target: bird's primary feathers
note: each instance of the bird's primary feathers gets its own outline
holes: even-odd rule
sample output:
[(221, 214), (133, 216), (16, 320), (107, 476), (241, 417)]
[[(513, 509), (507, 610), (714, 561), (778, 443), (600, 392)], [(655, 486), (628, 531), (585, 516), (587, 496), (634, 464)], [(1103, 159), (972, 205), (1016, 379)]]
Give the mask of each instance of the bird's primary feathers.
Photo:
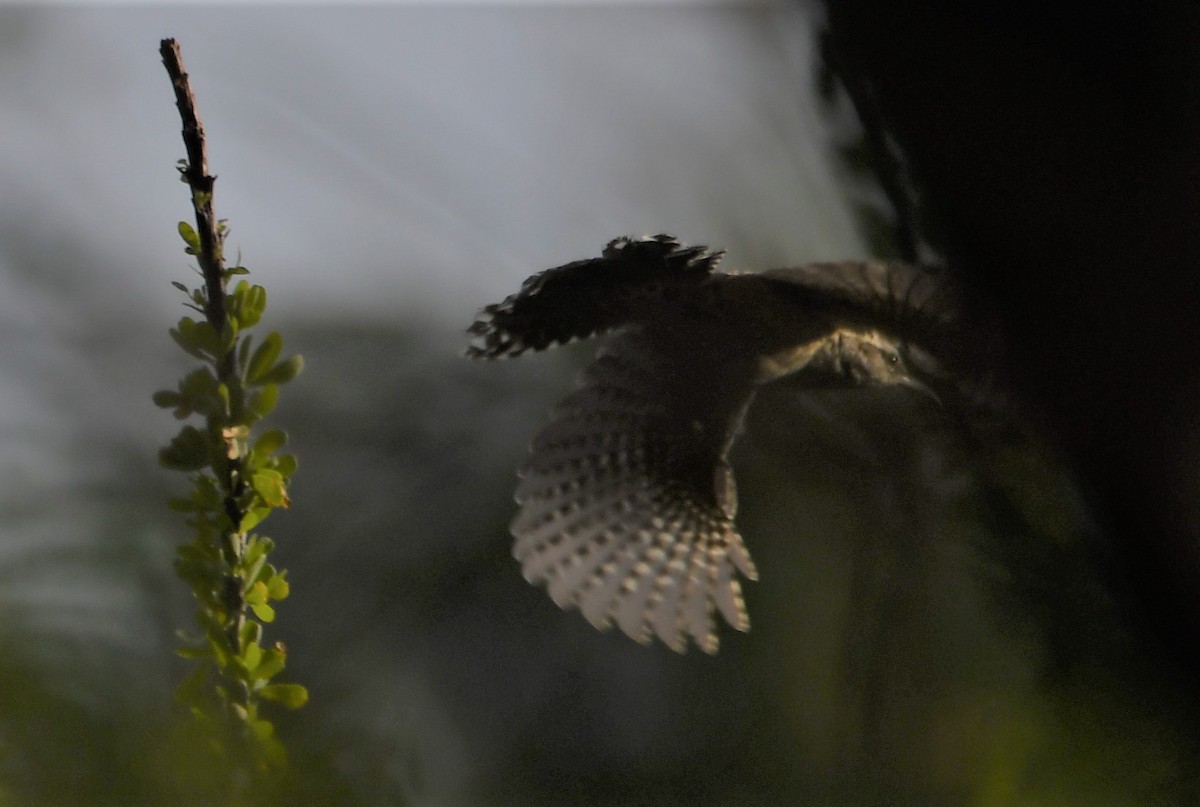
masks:
[(681, 653), (690, 639), (709, 654), (718, 649), (714, 612), (740, 631), (750, 627), (738, 577), (756, 579), (758, 574), (734, 522), (738, 496), (727, 457), (757, 386), (794, 373), (813, 385), (904, 385), (930, 392), (908, 365), (936, 373), (937, 365), (919, 339), (952, 319), (953, 308), (928, 273), (902, 264), (868, 263), (817, 264), (756, 274), (730, 274), (714, 271), (722, 253), (683, 245), (669, 236), (614, 239), (599, 258), (572, 263), (534, 275), (505, 301), (484, 308), (470, 330), (474, 337), (467, 355), (490, 360), (596, 335), (609, 334), (575, 390), (555, 408), (552, 420), (534, 439), (515, 494), (520, 510), (513, 522), (514, 553), (530, 583), (545, 583), (553, 600), (564, 608), (576, 607), (599, 629), (615, 623), (629, 636), (646, 643), (655, 636)]

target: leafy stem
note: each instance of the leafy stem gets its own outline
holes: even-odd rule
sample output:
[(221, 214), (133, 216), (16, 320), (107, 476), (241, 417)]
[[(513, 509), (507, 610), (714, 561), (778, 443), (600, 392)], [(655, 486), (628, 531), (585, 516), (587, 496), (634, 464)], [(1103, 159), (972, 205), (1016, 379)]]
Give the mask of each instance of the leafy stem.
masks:
[(163, 466), (191, 474), (190, 494), (169, 502), (193, 531), (193, 540), (179, 548), (175, 571), (189, 585), (196, 600), (198, 633), (185, 635), (180, 654), (199, 663), (179, 689), (179, 698), (204, 725), (247, 742), (257, 769), (283, 763), (283, 752), (270, 721), (258, 715), (261, 700), (277, 701), (294, 708), (308, 700), (303, 686), (272, 682), (287, 663), (283, 644), (263, 645), (263, 626), (276, 618), (272, 603), (289, 596), (287, 574), (267, 561), (275, 542), (254, 531), (274, 508), (289, 507), (288, 483), (297, 466), (294, 456), (278, 453), (286, 442), (286, 433), (274, 428), (255, 437), (252, 427), (276, 407), (279, 387), (302, 371), (302, 357), (282, 358), (282, 337), (272, 331), (255, 347), (250, 330), (259, 323), (267, 303), (266, 289), (238, 276), (250, 274), (244, 266), (225, 267), (223, 251), (228, 226), (214, 214), (214, 177), (208, 171), (205, 134), (176, 41), (162, 41), (160, 52), (174, 88), (188, 158), (178, 164), (179, 176), (190, 187), (195, 224), (178, 223), (186, 254), (196, 257), (202, 282), (195, 288), (173, 283), (186, 297), (185, 305), (202, 317), (183, 316), (169, 334), (182, 350), (201, 362), (172, 389), (155, 392), (154, 402), (183, 420), (199, 415), (204, 425), (186, 424), (158, 456)]

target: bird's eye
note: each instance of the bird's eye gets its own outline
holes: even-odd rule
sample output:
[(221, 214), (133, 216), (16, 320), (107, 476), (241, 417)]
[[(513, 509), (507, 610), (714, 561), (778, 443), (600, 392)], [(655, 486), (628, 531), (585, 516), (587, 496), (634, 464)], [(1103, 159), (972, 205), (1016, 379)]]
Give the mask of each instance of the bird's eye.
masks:
[(896, 365), (899, 363), (899, 357), (897, 353), (892, 353), (888, 357), (889, 364)]

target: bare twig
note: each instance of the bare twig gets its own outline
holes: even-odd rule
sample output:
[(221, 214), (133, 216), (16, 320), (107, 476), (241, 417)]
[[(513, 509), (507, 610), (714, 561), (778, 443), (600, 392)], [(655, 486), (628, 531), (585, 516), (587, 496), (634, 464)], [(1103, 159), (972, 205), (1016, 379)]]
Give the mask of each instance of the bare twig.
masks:
[(160, 53), (172, 82), (182, 122), (182, 134), (187, 154), (187, 163), (180, 169), (184, 180), (192, 190), (194, 210), (201, 250), (197, 258), (205, 279), (207, 294), (206, 316), (220, 334), (225, 324), (223, 246), (223, 235), (213, 207), (213, 192), (216, 177), (208, 173), (206, 141), (203, 126), (196, 110), (196, 105), (188, 74), (184, 71), (180, 47), (175, 39), (164, 39), (160, 45)]

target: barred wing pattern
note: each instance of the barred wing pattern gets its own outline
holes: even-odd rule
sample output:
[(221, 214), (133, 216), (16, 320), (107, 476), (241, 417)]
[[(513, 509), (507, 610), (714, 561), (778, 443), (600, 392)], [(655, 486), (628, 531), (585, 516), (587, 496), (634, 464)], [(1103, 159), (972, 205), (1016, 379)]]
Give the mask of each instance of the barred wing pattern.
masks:
[(513, 523), (514, 553), (530, 583), (546, 582), (549, 594), (562, 608), (578, 607), (593, 625), (604, 630), (614, 621), (626, 634), (643, 643), (656, 636), (677, 652), (685, 651), (689, 636), (704, 652), (717, 652), (714, 610), (736, 629), (748, 631), (749, 623), (737, 574), (757, 580), (756, 570), (735, 526), (736, 490), (726, 457), (753, 393), (754, 357), (705, 368), (702, 379), (679, 363), (679, 336), (635, 326), (609, 341), (584, 373), (578, 389), (557, 407), (553, 421), (535, 438), (517, 490), (520, 511)]
[(667, 234), (641, 238), (621, 237), (610, 242), (599, 258), (577, 261), (530, 276), (518, 291), (500, 303), (486, 306), (468, 331), (475, 336), (466, 352), (469, 357), (488, 359), (513, 356), (609, 331), (644, 315), (649, 308), (668, 304), (687, 288), (707, 280), (725, 253), (702, 246), (688, 247)]

